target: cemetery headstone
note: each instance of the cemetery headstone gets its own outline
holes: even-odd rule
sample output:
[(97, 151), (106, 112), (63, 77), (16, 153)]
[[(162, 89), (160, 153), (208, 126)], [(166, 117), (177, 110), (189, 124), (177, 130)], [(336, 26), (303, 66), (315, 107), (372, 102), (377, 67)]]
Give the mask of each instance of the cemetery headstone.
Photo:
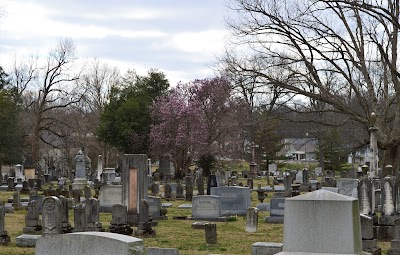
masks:
[(73, 232), (83, 232), (88, 230), (87, 225), (87, 217), (88, 213), (87, 211), (88, 209), (84, 203), (78, 203), (74, 208), (74, 228)]
[(382, 249), (377, 246), (377, 240), (375, 237), (374, 233), (373, 218), (369, 216), (362, 214), (360, 214), (361, 227), (362, 243), (363, 251), (370, 253), (373, 255), (381, 255), (381, 250)]
[(395, 179), (388, 176), (382, 180), (381, 198), (382, 196), (381, 202), (382, 206), (381, 207), (381, 216), (379, 219), (379, 224), (384, 225), (394, 225), (394, 221), (397, 217), (399, 219), (398, 214), (395, 209), (396, 207), (397, 194), (396, 193)]
[(198, 196), (194, 196), (193, 198), (192, 205), (192, 219), (195, 220), (199, 219), (200, 220), (218, 221), (222, 219), (221, 206), (221, 199), (219, 196), (209, 195), (202, 195)]
[(358, 188), (359, 209), (359, 210), (361, 214), (369, 215), (373, 215), (375, 211), (375, 206), (373, 205), (372, 194), (372, 183), (370, 179), (366, 177), (364, 177), (359, 181)]
[(286, 198), (272, 198), (270, 201), (270, 216), (265, 217), (266, 222), (273, 223), (282, 223), (284, 222), (285, 210), (285, 204)]
[(13, 197), (13, 206), (14, 210), (20, 210), (22, 209), (22, 205), (21, 201), (20, 192), (16, 190), (15, 192), (14, 190)]
[(258, 209), (253, 207), (251, 207), (247, 209), (246, 224), (246, 226), (245, 231), (248, 232), (253, 233), (257, 231), (258, 221)]
[(167, 218), (163, 218), (161, 213), (162, 207), (162, 201), (160, 197), (154, 196), (148, 196), (148, 200), (147, 200), (149, 207), (149, 213), (151, 216), (153, 220), (165, 219)]
[(396, 255), (400, 254), (400, 219), (396, 219), (395, 221), (394, 219), (394, 237), (392, 241), (391, 242), (391, 248), (389, 249), (387, 254), (390, 255)]
[(90, 231), (104, 231), (104, 228), (102, 227), (102, 223), (100, 222), (99, 215), (100, 210), (98, 209), (100, 208), (98, 200), (94, 198), (89, 198), (82, 202), (86, 205), (87, 211), (87, 229)]
[(285, 179), (283, 180), (285, 189), (284, 190), (284, 196), (287, 197), (291, 197), (292, 193), (292, 179), (290, 173), (290, 171), (286, 171), (283, 178)]
[(185, 179), (185, 194), (186, 192), (185, 199), (187, 201), (192, 201), (193, 195), (193, 186), (192, 177), (190, 176), (186, 176)]
[(29, 194), (29, 190), (30, 191), (28, 180), (27, 182), (26, 180), (22, 182), (22, 188), (20, 192), (22, 193), (20, 194)]
[(85, 199), (92, 198), (92, 192), (90, 187), (89, 186), (85, 186), (83, 190), (84, 192), (84, 197)]
[(58, 198), (60, 201), (61, 205), (62, 223), (62, 232), (65, 233), (71, 233), (73, 229), (71, 226), (71, 224), (69, 222), (69, 211), (68, 200), (67, 198), (63, 196), (59, 196)]
[(43, 203), (42, 214), (42, 233), (44, 236), (48, 235), (61, 234), (62, 232), (62, 214), (61, 209), (62, 209), (60, 200), (56, 197), (51, 196), (44, 199)]
[(151, 195), (154, 196), (159, 196), (159, 192), (160, 192), (159, 188), (159, 184), (157, 182), (153, 182), (153, 184), (151, 186)]
[(211, 193), (211, 188), (214, 187), (218, 187), (218, 184), (215, 174), (210, 174), (207, 181), (207, 195), (210, 195)]
[(75, 190), (82, 190), (87, 184), (86, 174), (87, 168), (90, 168), (91, 161), (89, 157), (86, 156), (83, 149), (80, 149), (74, 159), (75, 163), (75, 177), (72, 185), (72, 189)]
[(138, 236), (145, 238), (151, 237), (155, 237), (156, 235), (156, 231), (152, 229), (152, 225), (151, 221), (152, 221), (151, 217), (149, 217), (149, 206), (146, 200), (142, 199), (140, 202), (140, 217), (139, 221), (138, 228), (135, 232), (135, 235)]
[(184, 194), (184, 190), (183, 186), (180, 182), (179, 179), (176, 185), (176, 198), (179, 199), (183, 199), (185, 198)]
[(147, 155), (143, 154), (125, 154), (123, 158), (122, 171), (122, 200), (123, 204), (127, 206), (128, 214), (128, 224), (133, 225), (137, 225), (139, 221), (140, 203), (141, 199), (147, 199), (148, 185), (147, 173), (148, 165), (148, 160)]
[(105, 186), (101, 186), (99, 193), (100, 211), (101, 212), (111, 212), (112, 210), (112, 206), (115, 204), (122, 204), (122, 186), (120, 185), (103, 185)]
[(213, 246), (217, 245), (217, 231), (216, 224), (214, 223), (206, 223), (204, 226), (205, 232), (206, 246)]
[(127, 216), (127, 206), (125, 205), (120, 204), (116, 204), (112, 206), (112, 220), (109, 227), (109, 231), (113, 233), (123, 234), (126, 235), (131, 235), (133, 232), (132, 228), (128, 225)]
[(359, 180), (357, 179), (343, 178), (341, 178), (336, 181), (336, 186), (339, 190), (339, 194), (347, 195), (348, 196), (352, 196), (354, 189), (357, 189)]
[(221, 200), (221, 212), (223, 216), (232, 215), (241, 215), (243, 216), (247, 214), (247, 210), (251, 205), (251, 192), (249, 188), (245, 187), (226, 186), (224, 187), (217, 187), (211, 188), (211, 195), (220, 196)]
[(25, 216), (25, 226), (23, 229), (23, 233), (26, 234), (41, 234), (42, 227), (41, 222), (39, 218), (39, 213), (37, 207), (37, 203), (39, 203), (35, 200), (31, 201), (30, 201), (27, 208), (27, 212)]
[(10, 237), (5, 229), (5, 221), (6, 209), (4, 205), (0, 201), (0, 245), (8, 245), (10, 242)]
[(164, 186), (164, 196), (166, 200), (171, 199), (172, 193), (172, 189), (169, 183), (166, 183)]

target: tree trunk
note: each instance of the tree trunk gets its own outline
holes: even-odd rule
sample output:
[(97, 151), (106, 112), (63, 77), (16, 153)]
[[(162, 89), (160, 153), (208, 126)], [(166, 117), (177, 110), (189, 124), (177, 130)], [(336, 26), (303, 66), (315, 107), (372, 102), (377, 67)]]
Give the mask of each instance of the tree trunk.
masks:
[[(394, 147), (393, 147), (390, 149), (384, 151), (383, 160), (381, 166), (382, 170), (383, 168), (382, 177), (384, 177), (388, 175), (397, 176), (399, 172), (398, 170), (399, 166), (400, 154), (400, 146), (398, 145)], [(393, 166), (393, 170), (392, 172), (388, 172), (385, 166), (388, 166), (386, 165), (391, 165)]]

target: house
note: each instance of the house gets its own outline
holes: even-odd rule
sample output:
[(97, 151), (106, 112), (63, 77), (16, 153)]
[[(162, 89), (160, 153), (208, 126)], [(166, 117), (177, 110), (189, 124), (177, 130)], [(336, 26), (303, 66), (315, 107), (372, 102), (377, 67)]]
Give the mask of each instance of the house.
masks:
[(318, 143), (317, 139), (313, 138), (286, 138), (282, 140), (284, 145), (278, 154), (278, 156), (284, 156), (294, 160), (302, 160), (311, 161), (316, 160), (316, 158), (318, 150)]

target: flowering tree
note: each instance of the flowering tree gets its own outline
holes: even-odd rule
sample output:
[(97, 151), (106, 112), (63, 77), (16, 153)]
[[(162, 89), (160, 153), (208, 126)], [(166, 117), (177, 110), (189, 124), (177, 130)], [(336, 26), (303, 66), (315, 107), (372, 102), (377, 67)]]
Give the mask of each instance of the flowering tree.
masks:
[(167, 95), (157, 100), (153, 106), (152, 116), (156, 124), (152, 126), (150, 137), (152, 151), (156, 156), (167, 157), (175, 164), (178, 177), (186, 173), (191, 163), (201, 157), (208, 158), (216, 156), (232, 156), (233, 149), (242, 148), (243, 144), (243, 132), (242, 125), (245, 118), (243, 105), (240, 100), (232, 97), (230, 88), (227, 82), (220, 78), (197, 80), (186, 84), (180, 84)]
[(174, 162), (175, 167), (177, 172), (177, 176), (182, 176), (188, 169), (193, 160), (201, 154), (206, 142), (205, 124), (201, 108), (200, 102), (194, 98), (191, 89), (190, 84), (178, 84), (176, 88), (172, 89), (168, 95), (161, 97), (153, 104), (152, 113), (152, 117), (156, 124), (153, 125), (150, 133), (151, 147), (153, 154), (161, 157), (165, 157)]

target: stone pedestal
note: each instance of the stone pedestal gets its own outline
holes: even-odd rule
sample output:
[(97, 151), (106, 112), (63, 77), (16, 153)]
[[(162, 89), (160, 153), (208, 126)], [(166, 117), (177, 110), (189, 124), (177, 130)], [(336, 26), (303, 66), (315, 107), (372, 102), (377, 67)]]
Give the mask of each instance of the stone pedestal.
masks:
[(75, 178), (73, 183), (72, 186), (72, 190), (82, 190), (87, 186), (87, 182), (86, 178)]

